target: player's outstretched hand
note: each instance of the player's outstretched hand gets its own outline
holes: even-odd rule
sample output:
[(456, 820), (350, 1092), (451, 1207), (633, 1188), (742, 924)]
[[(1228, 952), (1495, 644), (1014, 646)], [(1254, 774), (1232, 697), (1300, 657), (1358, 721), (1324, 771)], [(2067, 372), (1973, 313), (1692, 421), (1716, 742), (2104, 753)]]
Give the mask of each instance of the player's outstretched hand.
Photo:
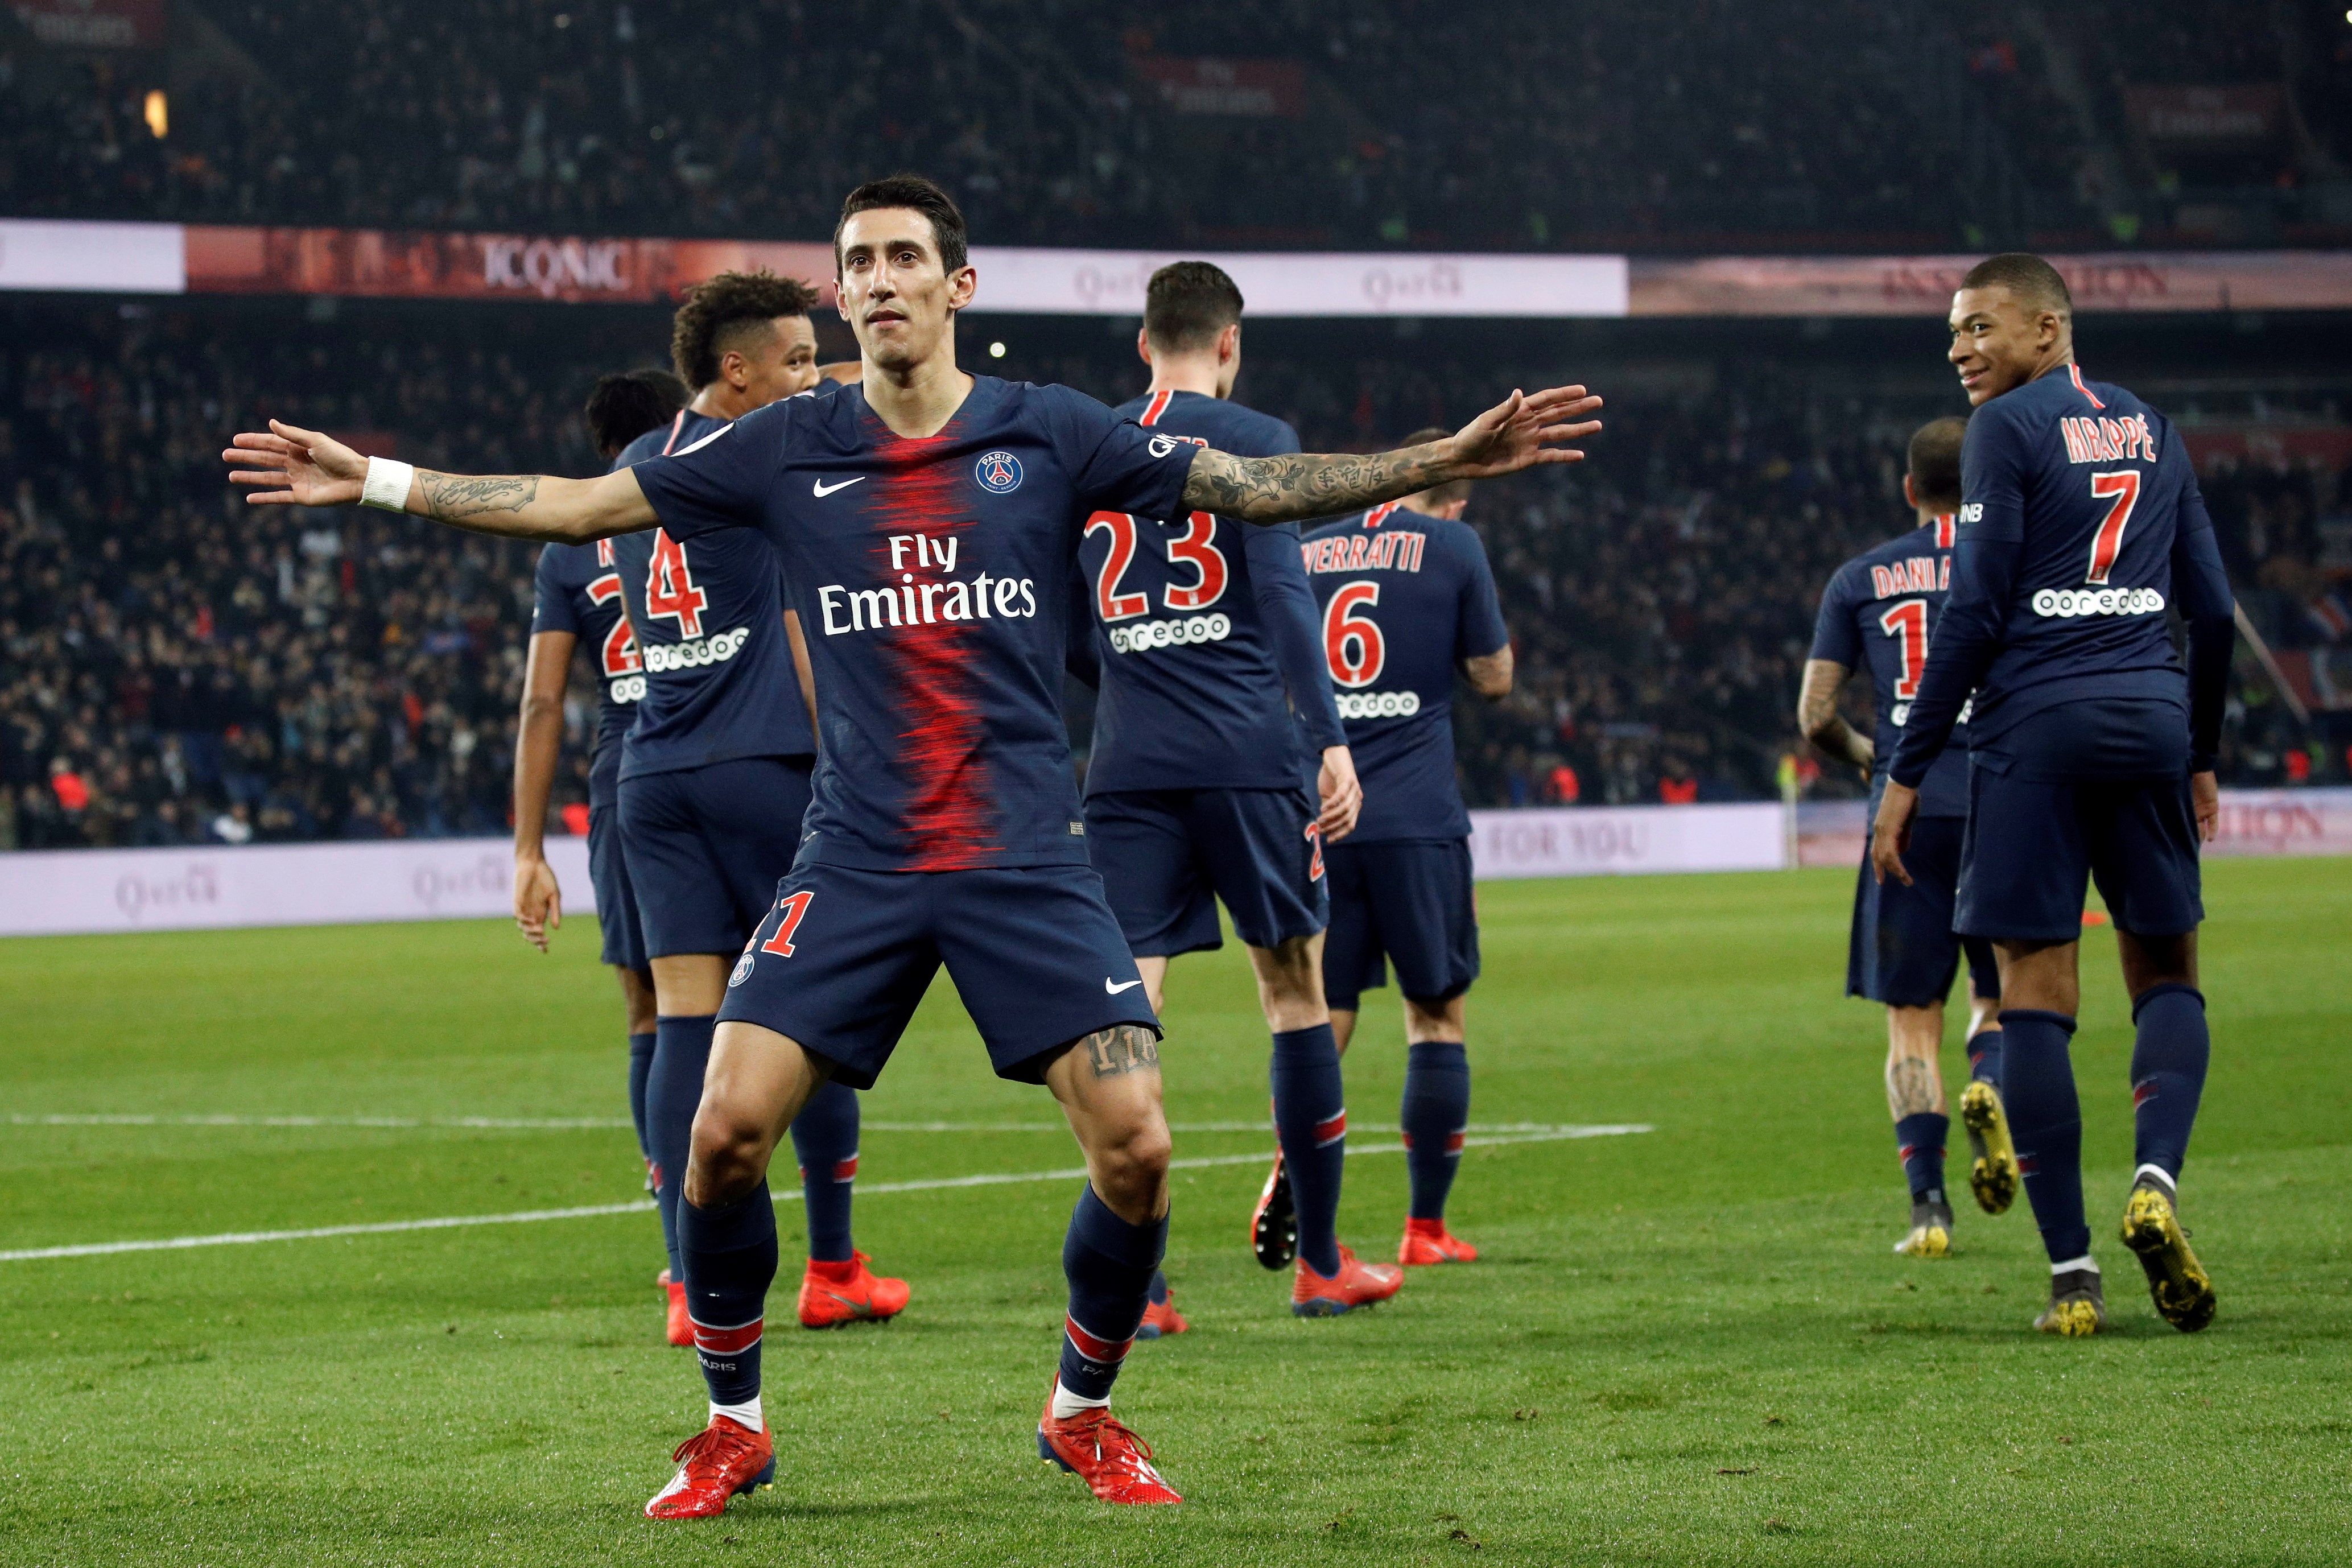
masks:
[(2190, 785), (2193, 813), (2201, 842), (2213, 843), (2218, 836), (2220, 810), (2217, 773), (2209, 771), (2191, 774)]
[(1917, 791), (1889, 780), (1872, 831), (1871, 855), (1875, 880), (1882, 886), (1890, 876), (1906, 887), (1913, 885), (1913, 879), (1902, 862), (1901, 852), (1908, 847), (1911, 827), (1917, 807)]
[(1318, 784), (1320, 805), (1318, 825), (1322, 841), (1328, 845), (1347, 837), (1357, 826), (1363, 803), (1363, 791), (1348, 746), (1339, 745), (1322, 751)]
[(541, 857), (517, 857), (513, 891), (515, 919), (523, 937), (541, 952), (548, 952), (548, 932), (560, 928), (562, 918), (560, 887), (550, 864)]
[(1603, 400), (1580, 385), (1546, 389), (1531, 395), (1516, 389), (1509, 397), (1469, 423), (1453, 437), (1451, 458), (1460, 479), (1485, 479), (1512, 473), (1538, 464), (1576, 462), (1586, 454), (1570, 444), (1601, 431), (1601, 421), (1581, 417), (1601, 409)]
[(271, 419), (269, 433), (240, 433), (222, 457), (231, 467), (230, 482), (251, 489), (248, 503), (317, 507), (357, 504), (368, 469), (365, 457), (320, 433), (306, 430)]

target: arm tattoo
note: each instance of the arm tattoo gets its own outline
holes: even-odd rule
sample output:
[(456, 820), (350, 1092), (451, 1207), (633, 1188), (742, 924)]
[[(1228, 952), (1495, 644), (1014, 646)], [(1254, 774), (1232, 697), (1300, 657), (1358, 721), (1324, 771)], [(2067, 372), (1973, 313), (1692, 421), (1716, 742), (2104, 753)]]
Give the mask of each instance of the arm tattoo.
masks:
[(1138, 1025), (1119, 1025), (1091, 1034), (1079, 1041), (1076, 1048), (1083, 1052), (1096, 1079), (1114, 1077), (1146, 1068), (1157, 1071), (1159, 1060), (1157, 1037), (1152, 1030)]
[(1435, 443), (1368, 456), (1295, 454), (1265, 458), (1240, 458), (1211, 448), (1201, 449), (1190, 468), (1184, 492), (1185, 505), (1257, 524), (1269, 524), (1353, 511), (1427, 489), (1446, 478)]
[(1867, 770), (1873, 764), (1874, 748), (1837, 712), (1838, 696), (1850, 671), (1832, 660), (1813, 659), (1807, 661), (1801, 693), (1799, 713), (1800, 727), (1806, 736), (1828, 753)]
[(462, 525), (467, 520), (496, 513), (516, 514), (536, 499), (540, 483), (538, 476), (468, 477), (420, 469), (417, 477), (426, 502), (426, 514), (436, 520)]
[(1933, 1063), (1915, 1058), (1901, 1058), (1891, 1060), (1886, 1067), (1885, 1080), (1890, 1110), (1896, 1119), (1936, 1110), (1941, 1092), (1940, 1078)]

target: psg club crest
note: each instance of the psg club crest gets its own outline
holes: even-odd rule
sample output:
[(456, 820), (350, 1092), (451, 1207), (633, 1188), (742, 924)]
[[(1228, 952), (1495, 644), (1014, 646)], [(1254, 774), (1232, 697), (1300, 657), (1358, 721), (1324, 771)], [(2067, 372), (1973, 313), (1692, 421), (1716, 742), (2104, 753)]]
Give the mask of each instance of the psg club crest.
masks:
[(983, 454), (975, 465), (975, 478), (983, 488), (993, 493), (1003, 494), (1016, 489), (1022, 482), (1023, 469), (1018, 458), (1010, 452), (999, 450)]
[(755, 956), (747, 947), (733, 970), (728, 982), (729, 988), (738, 986), (750, 977), (755, 966)]

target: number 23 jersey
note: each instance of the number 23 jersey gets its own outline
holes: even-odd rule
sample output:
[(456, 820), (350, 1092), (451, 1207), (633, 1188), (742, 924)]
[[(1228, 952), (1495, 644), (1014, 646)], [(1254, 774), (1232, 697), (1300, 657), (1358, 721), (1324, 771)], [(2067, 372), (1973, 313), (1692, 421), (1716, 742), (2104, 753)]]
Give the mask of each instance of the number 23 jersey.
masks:
[[(1932, 632), (1949, 593), (1955, 521), (1948, 515), (1864, 552), (1846, 563), (1832, 579), (1822, 599), (1810, 658), (1867, 671), (1874, 686), (1874, 752), (1871, 785), (1874, 806), (1882, 790), (1926, 666)], [(1961, 725), (1920, 784), (1919, 815), (1933, 817), (1966, 817), (1969, 808), (1968, 731)]]
[[(792, 659), (776, 554), (764, 539), (750, 531), (722, 531), (689, 543), (658, 528), (617, 537), (610, 542), (645, 670), (644, 696), (623, 751), (621, 778), (678, 771), (752, 756), (807, 756), (814, 751), (814, 732)], [(614, 468), (633, 467), (667, 453), (678, 453), (730, 426), (727, 421), (687, 410), (625, 448)]]

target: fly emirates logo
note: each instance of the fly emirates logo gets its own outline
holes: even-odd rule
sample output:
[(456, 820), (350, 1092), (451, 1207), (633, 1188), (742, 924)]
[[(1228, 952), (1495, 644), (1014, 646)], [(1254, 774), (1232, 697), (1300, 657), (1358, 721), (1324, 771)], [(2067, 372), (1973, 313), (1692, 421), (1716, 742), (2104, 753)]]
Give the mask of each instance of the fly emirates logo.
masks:
[(836, 583), (818, 588), (823, 630), (827, 636), (937, 623), (996, 618), (1034, 618), (1039, 611), (1034, 581), (979, 574), (969, 579), (953, 578), (958, 558), (960, 539), (917, 533), (888, 536), (892, 572), (898, 575), (898, 584), (856, 590)]

